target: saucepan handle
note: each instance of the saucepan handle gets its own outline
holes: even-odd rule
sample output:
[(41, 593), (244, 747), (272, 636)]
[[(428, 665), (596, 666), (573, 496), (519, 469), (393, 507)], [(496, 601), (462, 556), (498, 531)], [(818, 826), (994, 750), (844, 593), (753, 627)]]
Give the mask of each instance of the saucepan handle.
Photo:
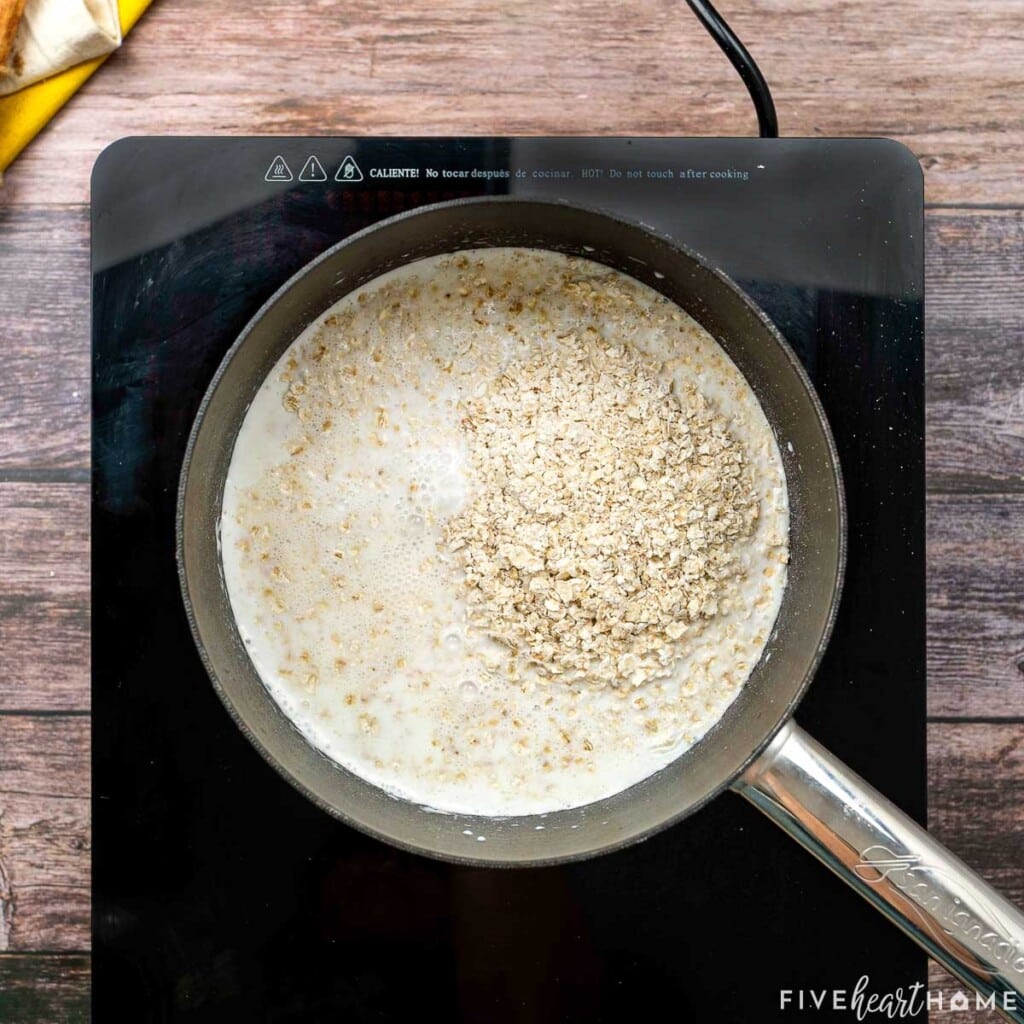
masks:
[(791, 721), (733, 786), (890, 919), (956, 977), (983, 995), (982, 1005), (992, 1006), (1010, 1021), (1024, 1023), (1024, 915), (928, 833)]

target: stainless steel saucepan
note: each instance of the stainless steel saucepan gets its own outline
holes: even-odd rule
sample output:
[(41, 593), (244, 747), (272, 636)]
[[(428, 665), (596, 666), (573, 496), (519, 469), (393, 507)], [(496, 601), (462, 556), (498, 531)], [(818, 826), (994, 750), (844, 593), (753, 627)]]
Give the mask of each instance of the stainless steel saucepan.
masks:
[[(637, 225), (580, 207), (506, 197), (445, 203), (392, 218), (347, 239), (306, 266), (265, 304), (226, 355), (203, 400), (186, 453), (178, 498), (177, 551), (185, 605), (196, 643), (216, 689), (240, 728), (268, 761), (311, 800), (348, 824), (407, 850), (459, 862), (500, 866), (546, 865), (614, 851), (679, 821), (729, 787), (748, 799), (885, 914), (960, 979), (993, 999), (1009, 1019), (1024, 1023), (1024, 915), (898, 809), (807, 735), (791, 718), (828, 643), (845, 571), (846, 521), (840, 469), (828, 422), (803, 368), (771, 322), (724, 274), (678, 244)], [(653, 777), (595, 804), (545, 815), (545, 828), (513, 827), (513, 820), (436, 813), (394, 797), (338, 766), (312, 746), (280, 711), (249, 660), (233, 616), (218, 549), (218, 519), (233, 446), (250, 402), (284, 350), (313, 319), (348, 293), (394, 267), (441, 253), (491, 246), (533, 247), (582, 256), (629, 274), (676, 302), (716, 337), (752, 386), (778, 439), (787, 475), (791, 517), (791, 562), (777, 627), (747, 684), (719, 722), (701, 741)], [(465, 830), (488, 837), (479, 845)]]

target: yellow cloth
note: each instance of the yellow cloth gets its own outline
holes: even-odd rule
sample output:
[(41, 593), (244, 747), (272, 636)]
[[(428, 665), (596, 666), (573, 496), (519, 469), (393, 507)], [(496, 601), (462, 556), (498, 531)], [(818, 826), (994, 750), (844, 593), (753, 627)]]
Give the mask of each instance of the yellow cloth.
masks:
[[(0, 171), (6, 169), (23, 149), (106, 59), (106, 55), (83, 63), (7, 96), (0, 97)], [(122, 36), (127, 34), (150, 4), (151, 0), (118, 0)]]

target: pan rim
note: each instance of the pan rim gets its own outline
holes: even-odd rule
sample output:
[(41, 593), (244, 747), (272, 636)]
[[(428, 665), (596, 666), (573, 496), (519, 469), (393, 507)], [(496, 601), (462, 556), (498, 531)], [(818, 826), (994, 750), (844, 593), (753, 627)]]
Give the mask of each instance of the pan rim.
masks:
[[(637, 844), (685, 819), (731, 788), (792, 718), (816, 674), (832, 635), (842, 597), (848, 553), (848, 526), (845, 490), (837, 447), (821, 401), (805, 369), (781, 331), (755, 301), (723, 269), (672, 236), (648, 224), (577, 202), (510, 195), (459, 198), (417, 207), (377, 221), (335, 243), (299, 268), (260, 305), (222, 356), (194, 416), (179, 473), (175, 513), (175, 561), (189, 629), (204, 668), (217, 695), (238, 728), (266, 762), (300, 793), (334, 818), (370, 837), (409, 852), (458, 865), (496, 868), (543, 867), (586, 860)], [(273, 755), (245, 721), (212, 664), (197, 621), (186, 567), (185, 548), (186, 497), (197, 443), (212, 400), (235, 357), (267, 312), (303, 278), (342, 250), (383, 229), (426, 214), (451, 209), (501, 204), (571, 210), (643, 232), (700, 266), (727, 287), (779, 346), (811, 405), (821, 431), (835, 483), (838, 536), (830, 602), (824, 622), (802, 680), (758, 742), (742, 759), (738, 769), (685, 807), (650, 826), (589, 849), (548, 857), (502, 858), (457, 855), (409, 842), (356, 818), (314, 792)], [(331, 759), (299, 731), (306, 743), (336, 769), (370, 786), (374, 785)], [(460, 820), (501, 821), (499, 817), (459, 814)], [(424, 806), (374, 787), (392, 799), (417, 808)], [(518, 819), (541, 818), (556, 811), (512, 816)]]

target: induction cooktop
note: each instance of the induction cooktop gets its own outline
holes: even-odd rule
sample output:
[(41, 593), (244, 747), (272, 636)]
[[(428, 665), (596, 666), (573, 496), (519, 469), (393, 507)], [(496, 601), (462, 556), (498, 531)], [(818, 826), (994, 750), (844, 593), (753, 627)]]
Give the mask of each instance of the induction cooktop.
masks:
[(232, 722), (209, 682), (189, 633), (173, 558), (176, 492), (188, 433), (206, 387), (226, 350), (266, 299), (309, 260), (346, 237), (395, 213), (457, 197), (508, 194), (575, 202), (645, 224), (680, 241), (726, 271), (773, 319), (810, 373), (834, 432), (844, 473), (850, 521), (848, 573), (834, 637), (798, 717), (830, 749), (921, 822), (925, 813), (925, 640), (922, 177), (910, 152), (886, 140), (575, 138), (371, 139), (337, 138), (142, 138), (119, 141), (101, 155), (92, 178), (93, 398), (94, 1019), (101, 1021), (408, 1021), (620, 1021), (670, 1011), (675, 1020), (709, 1022), (793, 1019), (780, 1005), (780, 990), (851, 988), (866, 973), (875, 992), (925, 981), (925, 954), (745, 802), (729, 794), (638, 846), (568, 866), (510, 870), (461, 867), (398, 851), (352, 830), (315, 807), (265, 763)]

